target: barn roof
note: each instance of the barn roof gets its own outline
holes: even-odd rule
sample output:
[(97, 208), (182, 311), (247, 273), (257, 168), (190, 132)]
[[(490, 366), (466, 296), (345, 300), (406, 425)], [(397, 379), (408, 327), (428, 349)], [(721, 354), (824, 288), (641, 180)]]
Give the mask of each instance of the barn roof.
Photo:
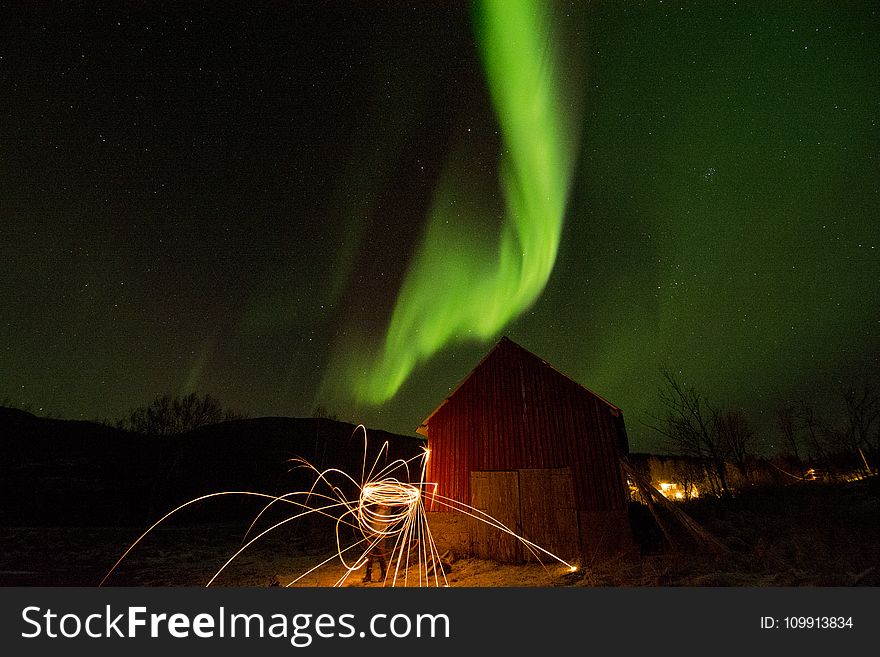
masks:
[(422, 422), (416, 430), (419, 435), (427, 436), (427, 428), (431, 420), (437, 412), (451, 400), (467, 381), (471, 379), (474, 375), (499, 349), (508, 348), (516, 350), (521, 357), (534, 362), (539, 366), (548, 368), (561, 377), (571, 382), (588, 394), (596, 398), (608, 406), (613, 414), (617, 417), (621, 413), (620, 409), (601, 396), (561, 372), (544, 360), (507, 337), (503, 336), (499, 341), (457, 385), (452, 391)]

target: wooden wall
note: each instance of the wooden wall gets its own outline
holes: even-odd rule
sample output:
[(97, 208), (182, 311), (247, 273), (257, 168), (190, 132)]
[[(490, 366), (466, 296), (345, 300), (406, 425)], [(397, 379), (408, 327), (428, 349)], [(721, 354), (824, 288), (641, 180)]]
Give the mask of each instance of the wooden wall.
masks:
[[(471, 472), (571, 468), (574, 504), (579, 514), (586, 513), (588, 519), (609, 518), (608, 522), (621, 523), (621, 536), (610, 543), (625, 544), (629, 533), (626, 511), (627, 495), (619, 464), (620, 450), (625, 448), (621, 414), (618, 409), (565, 376), (528, 351), (504, 338), (427, 422), (428, 445), (431, 452), (427, 468), (427, 481), (437, 484), (436, 494), (470, 505), (472, 499)], [(445, 505), (433, 502), (431, 510), (443, 510)], [(584, 537), (582, 528), (582, 542), (589, 547), (590, 537)]]

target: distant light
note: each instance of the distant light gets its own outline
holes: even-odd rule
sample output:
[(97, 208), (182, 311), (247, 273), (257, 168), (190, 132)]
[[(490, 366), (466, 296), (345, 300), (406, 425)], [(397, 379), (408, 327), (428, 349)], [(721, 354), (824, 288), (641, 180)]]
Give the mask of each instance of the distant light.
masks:
[(678, 483), (658, 482), (657, 489), (662, 495), (668, 499), (683, 500), (688, 497), (695, 498), (699, 496), (698, 490), (695, 484), (690, 484), (689, 491), (687, 486)]

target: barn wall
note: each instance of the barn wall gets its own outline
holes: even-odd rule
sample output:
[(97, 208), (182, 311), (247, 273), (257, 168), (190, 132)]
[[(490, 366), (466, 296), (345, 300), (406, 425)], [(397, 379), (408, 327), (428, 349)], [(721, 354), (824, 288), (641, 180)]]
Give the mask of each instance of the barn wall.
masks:
[[(626, 506), (626, 494), (618, 459), (619, 412), (615, 415), (611, 406), (513, 343), (502, 341), (428, 422), (430, 456), (426, 479), (437, 484), (437, 494), (468, 504), (471, 500), (470, 475), (471, 471), (515, 470), (529, 468), (571, 468), (574, 482), (575, 503), (579, 513), (586, 513), (582, 527), (592, 527), (591, 534), (597, 533), (598, 524), (615, 523), (621, 536), (618, 540), (603, 539), (604, 544), (625, 543), (629, 534)], [(444, 510), (444, 505), (435, 503), (432, 510)]]
[(427, 512), (427, 520), (436, 546), (440, 555), (450, 552), (455, 558), (473, 553), (473, 523), (469, 517), (460, 513), (438, 512)]

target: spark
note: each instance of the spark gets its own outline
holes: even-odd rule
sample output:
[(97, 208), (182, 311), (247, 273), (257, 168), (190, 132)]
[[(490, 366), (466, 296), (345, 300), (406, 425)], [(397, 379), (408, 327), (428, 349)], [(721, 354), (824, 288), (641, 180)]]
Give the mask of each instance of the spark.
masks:
[[(133, 550), (160, 525), (184, 509), (213, 498), (228, 496), (250, 496), (267, 501), (246, 530), (241, 544), (204, 585), (209, 588), (235, 560), (266, 535), (296, 520), (314, 514), (334, 519), (336, 551), (288, 583), (288, 588), (317, 570), (334, 562), (342, 564), (344, 571), (333, 586), (343, 586), (352, 574), (366, 565), (371, 552), (383, 541), (392, 544), (382, 586), (449, 586), (442, 559), (431, 532), (426, 514), (425, 499), (429, 498), (431, 503), (467, 515), (517, 539), (543, 565), (542, 557), (557, 561), (573, 573), (577, 567), (515, 532), (493, 517), (473, 507), (438, 494), (436, 485), (425, 481), (426, 465), (430, 452), (426, 449), (410, 459), (397, 459), (380, 468), (382, 456), (388, 457), (388, 442), (384, 443), (367, 471), (367, 431), (362, 424), (354, 430), (363, 432), (364, 456), (360, 482), (339, 468), (320, 470), (303, 458), (292, 459), (296, 466), (308, 469), (315, 478), (309, 489), (276, 495), (250, 491), (223, 491), (199, 496), (172, 509), (149, 527), (126, 549), (98, 585), (103, 586)], [(255, 527), (268, 510), (278, 504), (295, 507), (291, 515), (254, 534)], [(357, 488), (358, 495), (350, 500), (344, 491), (351, 483)], [(361, 537), (348, 544), (345, 531), (355, 530)], [(416, 477), (409, 476), (411, 468), (419, 469)]]

